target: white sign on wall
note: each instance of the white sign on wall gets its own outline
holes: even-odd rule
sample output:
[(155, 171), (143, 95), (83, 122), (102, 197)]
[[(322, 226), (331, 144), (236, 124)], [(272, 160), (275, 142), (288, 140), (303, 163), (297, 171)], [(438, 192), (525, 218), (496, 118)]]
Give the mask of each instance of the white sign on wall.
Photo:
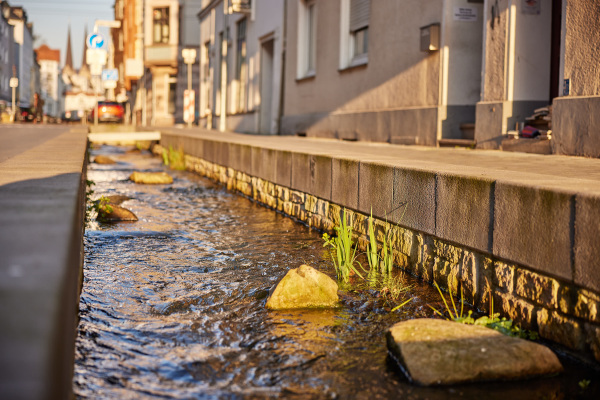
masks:
[(457, 21), (463, 21), (470, 22), (477, 21), (477, 8), (471, 7), (454, 7), (454, 20)]

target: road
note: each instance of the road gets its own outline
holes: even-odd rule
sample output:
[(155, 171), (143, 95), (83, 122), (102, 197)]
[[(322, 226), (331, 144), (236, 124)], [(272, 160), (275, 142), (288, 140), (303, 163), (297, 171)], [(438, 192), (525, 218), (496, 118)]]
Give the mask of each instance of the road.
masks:
[(69, 130), (72, 126), (68, 125), (25, 124), (0, 124), (0, 164), (9, 159), (30, 149), (38, 146), (52, 139)]

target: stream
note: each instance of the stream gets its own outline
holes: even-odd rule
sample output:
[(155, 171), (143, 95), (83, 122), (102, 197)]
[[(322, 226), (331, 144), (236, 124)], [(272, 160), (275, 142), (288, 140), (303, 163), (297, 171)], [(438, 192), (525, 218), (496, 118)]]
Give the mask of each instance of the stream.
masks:
[[(81, 297), (73, 388), (78, 399), (249, 399), (276, 398), (309, 399), (445, 399), (449, 398), (530, 399), (600, 398), (598, 373), (567, 358), (560, 358), (567, 370), (562, 376), (515, 382), (485, 383), (426, 389), (410, 384), (387, 354), (384, 331), (394, 323), (411, 318), (434, 316), (428, 304), (443, 309), (437, 290), (410, 276), (398, 275), (396, 280), (410, 288), (397, 300), (382, 297), (377, 284), (352, 287), (344, 291), (340, 308), (333, 310), (267, 311), (264, 306), (269, 289), (290, 269), (306, 263), (335, 278), (335, 273), (319, 232), (187, 171), (169, 171), (151, 153), (123, 147), (103, 146), (92, 150), (91, 155), (106, 154), (119, 162), (113, 165), (89, 164), (88, 179), (94, 182), (92, 199), (117, 193), (132, 198), (121, 205), (137, 214), (139, 221), (108, 224), (88, 221), (85, 234), (84, 282)], [(133, 170), (169, 172), (175, 179), (172, 185), (137, 185), (127, 179)], [(413, 300), (397, 311), (390, 312), (394, 305), (413, 296)], [(578, 385), (584, 378), (592, 382), (585, 390)]]

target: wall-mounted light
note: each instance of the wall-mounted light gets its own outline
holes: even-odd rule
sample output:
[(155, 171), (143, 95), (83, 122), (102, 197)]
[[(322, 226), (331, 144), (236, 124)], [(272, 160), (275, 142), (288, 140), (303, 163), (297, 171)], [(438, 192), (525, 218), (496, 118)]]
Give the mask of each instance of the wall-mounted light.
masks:
[(420, 50), (424, 52), (428, 52), (435, 51), (439, 50), (440, 46), (440, 23), (435, 23), (420, 28)]

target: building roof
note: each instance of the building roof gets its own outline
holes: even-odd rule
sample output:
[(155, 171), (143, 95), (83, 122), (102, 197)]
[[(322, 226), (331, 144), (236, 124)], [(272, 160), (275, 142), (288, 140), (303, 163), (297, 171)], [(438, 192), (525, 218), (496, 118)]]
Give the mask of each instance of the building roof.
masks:
[(47, 46), (48, 45), (42, 44), (39, 48), (35, 49), (37, 56), (38, 61), (46, 60), (55, 61), (59, 63), (60, 63), (60, 50), (56, 49), (52, 49)]

